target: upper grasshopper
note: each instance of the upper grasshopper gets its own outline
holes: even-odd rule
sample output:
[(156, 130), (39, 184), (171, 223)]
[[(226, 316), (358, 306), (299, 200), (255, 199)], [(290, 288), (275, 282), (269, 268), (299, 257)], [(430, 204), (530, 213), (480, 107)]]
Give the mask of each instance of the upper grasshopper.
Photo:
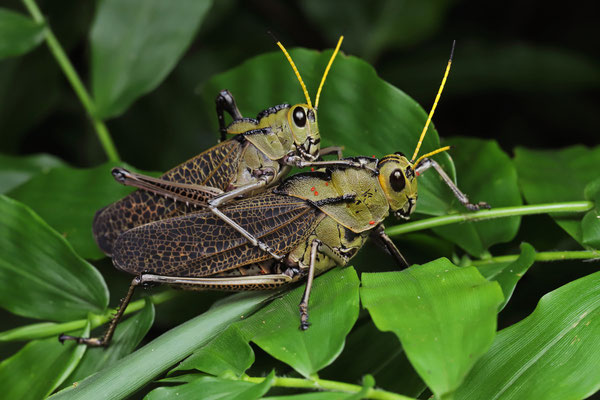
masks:
[(416, 158), (442, 89), (451, 64), (450, 58), (445, 76), (414, 154), (410, 160), (401, 153), (394, 153), (378, 159), (373, 157), (356, 157), (337, 160), (319, 171), (303, 173), (292, 176), (273, 189), (224, 205), (221, 211), (226, 218), (235, 219), (243, 229), (249, 232), (271, 249), (273, 255), (263, 251), (238, 234), (237, 229), (222, 218), (207, 210), (141, 225), (121, 234), (114, 244), (113, 263), (119, 269), (136, 276), (103, 338), (83, 338), (61, 335), (60, 340), (73, 340), (95, 346), (103, 346), (109, 342), (116, 326), (137, 286), (149, 283), (163, 283), (179, 288), (191, 290), (260, 290), (273, 289), (306, 278), (306, 289), (300, 305), (301, 329), (308, 329), (308, 307), (313, 278), (337, 265), (346, 266), (370, 236), (397, 260), (398, 264), (404, 267), (409, 265), (391, 239), (385, 234), (383, 221), (390, 213), (397, 217), (408, 219), (415, 209), (417, 201), (417, 177), (433, 166), (459, 200), (470, 210), (490, 207), (485, 203), (470, 203), (466, 195), (461, 192), (438, 164), (430, 157), (450, 147), (444, 147)]
[[(191, 211), (190, 207), (206, 207), (213, 213), (234, 228), (253, 245), (273, 256), (277, 256), (272, 250), (240, 225), (220, 211), (219, 207), (235, 198), (255, 194), (280, 181), (290, 170), (292, 166), (302, 167), (322, 164), (317, 161), (321, 155), (335, 153), (341, 158), (341, 150), (336, 147), (320, 149), (321, 140), (317, 120), (317, 109), (322, 88), (334, 59), (339, 50), (343, 37), (340, 38), (323, 75), (313, 106), (305, 85), (293, 61), (281, 43), (277, 42), (291, 65), (300, 83), (307, 102), (294, 105), (282, 104), (271, 107), (259, 113), (256, 119), (243, 117), (238, 108), (232, 95), (226, 90), (221, 91), (216, 99), (216, 106), (221, 135), (221, 143), (205, 151), (156, 178), (130, 172), (122, 168), (113, 168), (113, 176), (121, 183), (141, 189), (98, 211), (94, 219), (93, 234), (100, 248), (108, 255), (112, 255), (114, 242), (121, 233), (149, 222), (185, 214)], [(225, 126), (225, 111), (234, 119), (229, 125)], [(225, 141), (228, 134), (236, 136)]]

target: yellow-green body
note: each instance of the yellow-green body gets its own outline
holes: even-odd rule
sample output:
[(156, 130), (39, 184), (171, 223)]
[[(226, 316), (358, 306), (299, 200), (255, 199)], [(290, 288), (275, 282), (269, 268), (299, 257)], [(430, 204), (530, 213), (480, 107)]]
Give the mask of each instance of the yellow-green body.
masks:
[[(412, 172), (412, 165), (405, 157), (394, 154), (379, 160), (372, 158), (362, 158), (364, 168), (335, 168), (326, 173), (320, 172), (295, 175), (275, 190), (279, 193), (307, 200), (322, 211), (325, 215), (317, 224), (311, 234), (288, 255), (288, 264), (310, 265), (310, 246), (314, 239), (321, 241), (315, 264), (315, 274), (317, 275), (337, 265), (345, 266), (364, 244), (373, 229), (384, 221), (391, 211), (395, 213), (405, 211), (409, 214), (413, 211), (417, 196), (417, 182)], [(402, 171), (406, 183), (401, 191), (394, 191), (388, 176), (398, 170)], [(343, 197), (349, 198), (348, 201), (330, 201)]]
[[(231, 182), (231, 189), (245, 186), (256, 182), (261, 174), (268, 173), (273, 175), (272, 184), (278, 182), (280, 178), (288, 173), (291, 168), (285, 161), (286, 156), (298, 155), (302, 156), (308, 154), (310, 158), (315, 158), (319, 155), (320, 143), (320, 137), (315, 110), (310, 108), (305, 103), (291, 106), (283, 104), (266, 110), (255, 119), (244, 118), (233, 122), (227, 127), (227, 133), (243, 137), (239, 156), (240, 160), (236, 177)], [(302, 127), (294, 117), (295, 112), (305, 116), (305, 123)]]

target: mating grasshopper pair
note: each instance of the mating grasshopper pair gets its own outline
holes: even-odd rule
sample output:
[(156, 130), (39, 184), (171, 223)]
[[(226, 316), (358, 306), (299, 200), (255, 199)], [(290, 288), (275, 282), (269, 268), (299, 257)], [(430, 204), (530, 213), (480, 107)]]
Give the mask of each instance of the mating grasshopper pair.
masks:
[[(230, 92), (222, 91), (217, 98), (217, 112), (223, 140), (227, 133), (236, 135), (157, 178), (134, 174), (122, 169), (113, 169), (113, 174), (119, 182), (141, 189), (97, 212), (93, 229), (97, 242), (104, 252), (113, 257), (113, 262), (118, 269), (136, 275), (104, 337), (100, 339), (61, 335), (60, 340), (74, 340), (94, 346), (107, 345), (136, 287), (143, 284), (162, 283), (188, 290), (227, 290), (232, 291), (272, 289), (306, 279), (306, 288), (300, 306), (300, 328), (308, 329), (308, 304), (313, 278), (337, 265), (346, 266), (370, 236), (392, 255), (402, 267), (409, 265), (384, 230), (383, 221), (391, 213), (398, 217), (408, 219), (417, 202), (417, 176), (433, 166), (464, 205), (471, 210), (489, 206), (485, 203), (471, 204), (436, 162), (428, 157), (449, 148), (442, 148), (416, 159), (451, 65), (451, 56), (441, 86), (414, 154), (410, 160), (399, 152), (379, 159), (368, 157), (341, 158), (338, 148), (321, 149), (316, 110), (321, 89), (341, 43), (341, 39), (324, 73), (314, 107), (295, 65), (280, 43), (300, 82), (307, 100), (307, 104), (275, 106), (260, 113), (256, 120), (242, 117)], [(322, 168), (314, 172), (297, 174), (276, 185), (292, 166)], [(320, 161), (320, 155), (338, 153), (338, 160)], [(225, 128), (224, 111), (231, 115), (233, 122)]]

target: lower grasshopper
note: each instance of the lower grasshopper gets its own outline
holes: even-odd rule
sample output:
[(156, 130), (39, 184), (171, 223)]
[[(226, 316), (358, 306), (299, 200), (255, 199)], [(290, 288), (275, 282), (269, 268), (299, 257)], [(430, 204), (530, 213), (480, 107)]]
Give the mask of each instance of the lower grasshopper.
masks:
[[(277, 43), (290, 63), (302, 87), (307, 103), (294, 105), (284, 104), (271, 107), (259, 113), (256, 119), (242, 117), (233, 97), (227, 90), (221, 91), (216, 100), (216, 106), (222, 141), (217, 145), (179, 165), (157, 178), (132, 173), (122, 168), (113, 168), (113, 175), (118, 182), (141, 189), (98, 211), (94, 219), (93, 234), (100, 248), (110, 257), (113, 253), (113, 244), (121, 233), (149, 222), (185, 214), (194, 210), (189, 205), (205, 207), (234, 228), (253, 245), (272, 256), (278, 257), (270, 248), (233, 220), (220, 211), (220, 207), (235, 198), (255, 194), (280, 181), (295, 166), (300, 167), (320, 165), (316, 160), (323, 155), (335, 153), (341, 158), (341, 150), (336, 147), (320, 149), (320, 135), (317, 123), (317, 109), (321, 91), (330, 68), (343, 40), (342, 36), (324, 72), (313, 107), (305, 85), (293, 61), (281, 43)], [(225, 126), (225, 113), (230, 114), (234, 121)], [(235, 135), (232, 139), (224, 140), (228, 134)]]
[(415, 159), (438, 100), (451, 64), (450, 58), (445, 76), (414, 154), (411, 161), (401, 153), (390, 154), (380, 159), (372, 157), (358, 157), (343, 159), (329, 165), (323, 170), (294, 175), (275, 188), (251, 197), (229, 203), (221, 210), (227, 217), (235, 220), (272, 249), (276, 257), (262, 251), (239, 235), (234, 227), (209, 211), (202, 211), (139, 226), (120, 235), (113, 248), (113, 263), (120, 270), (136, 275), (105, 335), (101, 338), (83, 338), (61, 335), (60, 340), (73, 340), (93, 346), (104, 346), (108, 344), (116, 326), (137, 286), (152, 283), (160, 283), (187, 290), (211, 290), (238, 291), (275, 289), (297, 281), (306, 280), (306, 287), (300, 306), (300, 328), (308, 329), (308, 307), (313, 278), (337, 265), (345, 266), (371, 236), (404, 267), (409, 265), (390, 238), (385, 234), (383, 221), (391, 213), (397, 217), (407, 219), (415, 209), (417, 198), (417, 177), (432, 166), (438, 172), (462, 204), (471, 210), (490, 207), (485, 203), (472, 204), (430, 156), (450, 148), (444, 147)]

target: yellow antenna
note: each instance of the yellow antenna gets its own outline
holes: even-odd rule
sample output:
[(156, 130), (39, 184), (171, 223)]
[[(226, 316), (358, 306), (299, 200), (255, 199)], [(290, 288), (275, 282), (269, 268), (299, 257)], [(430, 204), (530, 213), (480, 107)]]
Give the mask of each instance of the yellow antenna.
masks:
[(313, 108), (312, 105), (308, 92), (304, 83), (296, 66), (291, 57), (285, 48), (281, 43), (280, 41), (277, 41), (277, 44), (283, 52), (288, 61), (292, 67), (295, 74), (296, 74), (297, 78), (299, 81), (303, 91), (308, 104), (309, 108)]
[(315, 108), (317, 108), (318, 107), (321, 91), (324, 85), (327, 76), (333, 62), (341, 46), (341, 44), (344, 38), (343, 36), (340, 36), (336, 47), (331, 57), (323, 75), (321, 82), (318, 89), (315, 101)]
[(413, 164), (415, 169), (422, 160), (426, 158), (445, 151), (449, 150), (452, 147), (450, 146), (446, 146), (444, 147), (443, 147), (423, 155), (417, 159), (417, 161)]
[(445, 72), (444, 76), (436, 97), (433, 105), (417, 145), (414, 153), (411, 159), (411, 163), (417, 156), (420, 148), (435, 110), (446, 82), (450, 69), (452, 61), (454, 50), (455, 44), (455, 40), (453, 43), (451, 53)]

